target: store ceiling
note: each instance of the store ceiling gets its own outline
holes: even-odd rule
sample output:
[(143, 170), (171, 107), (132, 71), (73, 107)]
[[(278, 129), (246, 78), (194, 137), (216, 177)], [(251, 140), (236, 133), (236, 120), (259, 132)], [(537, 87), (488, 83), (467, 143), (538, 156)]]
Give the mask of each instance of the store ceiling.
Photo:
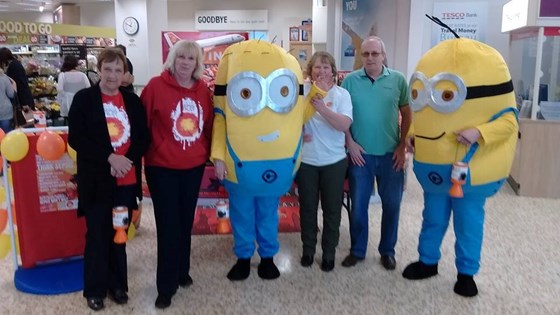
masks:
[(113, 2), (113, 0), (67, 0), (59, 1), (33, 0), (0, 0), (0, 12), (40, 12), (39, 6), (44, 3), (44, 12), (51, 12), (62, 3), (69, 4), (81, 4), (85, 3), (106, 2)]

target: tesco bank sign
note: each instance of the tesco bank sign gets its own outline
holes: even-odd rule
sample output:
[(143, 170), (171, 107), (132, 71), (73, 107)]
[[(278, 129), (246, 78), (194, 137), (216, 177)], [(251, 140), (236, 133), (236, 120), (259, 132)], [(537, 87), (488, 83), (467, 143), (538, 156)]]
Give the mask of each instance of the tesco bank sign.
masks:
[(195, 12), (195, 29), (201, 31), (232, 31), (255, 30), (268, 30), (268, 10), (201, 10)]
[(461, 12), (442, 12), (442, 18), (445, 19), (449, 20), (450, 19), (460, 19), (471, 18), (475, 18), (477, 17), (477, 13)]

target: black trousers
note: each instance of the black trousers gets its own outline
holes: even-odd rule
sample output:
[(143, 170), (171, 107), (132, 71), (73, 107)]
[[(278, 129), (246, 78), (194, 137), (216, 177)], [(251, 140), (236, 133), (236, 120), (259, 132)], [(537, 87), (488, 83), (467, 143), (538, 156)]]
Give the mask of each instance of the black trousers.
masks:
[(317, 166), (301, 163), (296, 179), (298, 186), (300, 209), (301, 238), (303, 245), (303, 255), (314, 255), (317, 241), (318, 227), (318, 204), (320, 199), (323, 217), (322, 250), (323, 260), (334, 260), (337, 246), (339, 241), (339, 230), (341, 219), (341, 212), (343, 197), (343, 189), (347, 166), (347, 159), (345, 158), (335, 163), (324, 166)]
[(174, 296), (178, 286), (179, 279), (189, 275), (190, 267), (191, 235), (197, 201), (205, 165), (201, 165), (190, 169), (180, 170), (151, 166), (145, 166), (145, 173), (153, 204), (157, 233), (157, 269), (156, 282), (159, 295)]
[(86, 241), (84, 255), (84, 284), (83, 297), (99, 297), (104, 298), (107, 294), (108, 290), (122, 289), (128, 292), (127, 273), (127, 267), (126, 244), (115, 244), (113, 240), (115, 233), (112, 220), (112, 211), (114, 206), (128, 206), (129, 218), (132, 218), (132, 210), (137, 207), (134, 184), (129, 186), (121, 186), (115, 189), (115, 197), (113, 201), (109, 200), (101, 201), (88, 206), (85, 211), (86, 227)]

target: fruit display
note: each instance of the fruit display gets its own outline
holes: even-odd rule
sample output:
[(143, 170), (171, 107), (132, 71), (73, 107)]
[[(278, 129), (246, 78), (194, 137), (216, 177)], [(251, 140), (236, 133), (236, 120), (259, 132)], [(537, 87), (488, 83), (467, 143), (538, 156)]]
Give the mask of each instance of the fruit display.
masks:
[(42, 95), (46, 95), (53, 96), (57, 94), (56, 85), (53, 79), (44, 77), (38, 77), (32, 79), (29, 83), (29, 87), (34, 97), (38, 97)]
[(42, 111), (46, 113), (46, 118), (49, 119), (56, 119), (61, 116), (60, 115), (60, 108), (61, 108), (60, 104), (56, 101), (49, 100), (45, 98), (42, 98), (35, 103), (36, 110)]

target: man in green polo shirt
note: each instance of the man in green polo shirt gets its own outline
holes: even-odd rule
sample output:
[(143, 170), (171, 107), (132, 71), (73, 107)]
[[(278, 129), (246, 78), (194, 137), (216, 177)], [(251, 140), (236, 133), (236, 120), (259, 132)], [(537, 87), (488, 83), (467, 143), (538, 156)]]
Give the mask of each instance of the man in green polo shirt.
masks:
[[(376, 180), (382, 204), (381, 236), (378, 248), (381, 258), (381, 263), (388, 271), (396, 268), (395, 247), (397, 241), (399, 217), (404, 180), (405, 150), (405, 139), (411, 123), (411, 113), (408, 103), (408, 84), (403, 74), (383, 65), (386, 55), (384, 43), (379, 37), (372, 36), (365, 39), (361, 46), (361, 56), (363, 67), (351, 73), (344, 79), (342, 86), (349, 91), (352, 100), (354, 120), (349, 131), (346, 132), (346, 144), (350, 155), (349, 172), (350, 195), (352, 202), (350, 216), (351, 252), (342, 262), (343, 267), (351, 267), (366, 257), (368, 234), (368, 213), (369, 199)], [(402, 119), (399, 129), (399, 112)]]

